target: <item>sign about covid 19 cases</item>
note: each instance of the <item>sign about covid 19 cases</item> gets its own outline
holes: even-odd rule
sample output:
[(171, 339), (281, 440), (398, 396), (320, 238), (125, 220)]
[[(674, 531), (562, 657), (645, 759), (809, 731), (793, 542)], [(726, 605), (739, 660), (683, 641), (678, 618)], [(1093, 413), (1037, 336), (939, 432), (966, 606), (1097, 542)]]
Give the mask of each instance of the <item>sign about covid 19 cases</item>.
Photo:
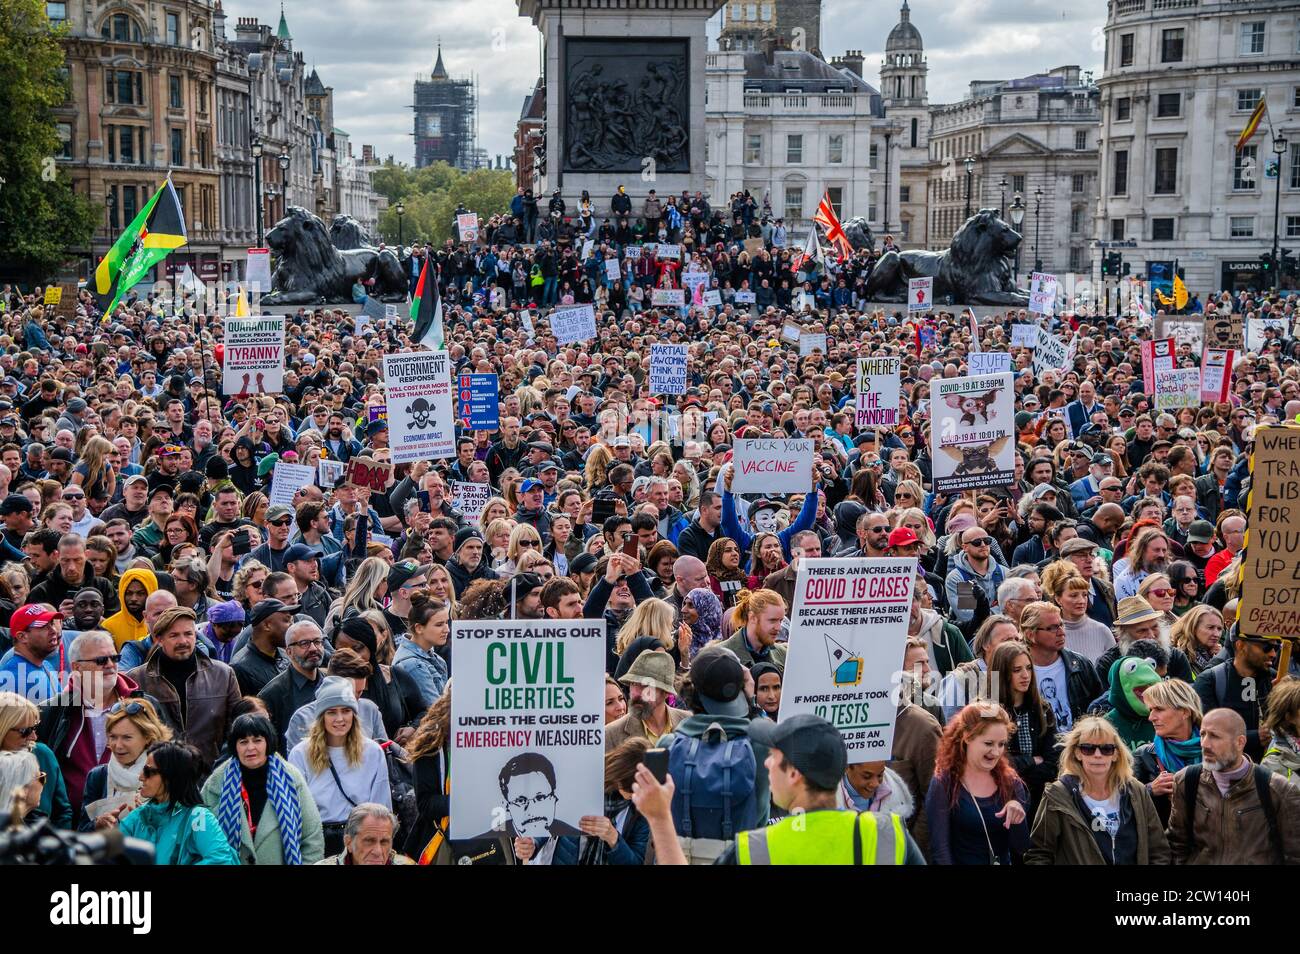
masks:
[(498, 836), (542, 838), (581, 834), (577, 826), (584, 815), (603, 815), (604, 769), (604, 703), (606, 636), (604, 621), (477, 620), (453, 622), (451, 640), (456, 662), (456, 683), (451, 706), (450, 754), (457, 773), (451, 796), (451, 838), (458, 839)]
[(890, 759), (897, 708), (896, 689), (901, 678), (917, 564), (916, 559), (801, 559), (796, 580), (779, 721), (799, 713), (812, 713), (830, 721), (843, 736), (850, 764)]
[(455, 456), (455, 440), (452, 386), (448, 355), (445, 351), (421, 351), (383, 355), (383, 366), (390, 433), (391, 458), (394, 463), (439, 459)]

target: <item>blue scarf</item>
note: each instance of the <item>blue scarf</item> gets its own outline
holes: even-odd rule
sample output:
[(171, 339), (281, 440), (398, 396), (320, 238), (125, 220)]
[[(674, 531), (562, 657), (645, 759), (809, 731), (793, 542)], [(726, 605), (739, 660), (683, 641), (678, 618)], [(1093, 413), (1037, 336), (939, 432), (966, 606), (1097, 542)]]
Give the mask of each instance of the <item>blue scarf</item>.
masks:
[(1167, 771), (1175, 773), (1188, 765), (1201, 763), (1200, 733), (1195, 731), (1188, 740), (1183, 741), (1167, 740), (1157, 735), (1153, 742), (1153, 749), (1157, 758)]
[[(301, 811), (296, 787), (288, 770), (288, 763), (277, 754), (271, 756), (268, 762), (267, 781), (267, 800), (272, 807), (278, 823), (284, 863), (288, 865), (301, 865)], [(242, 840), (242, 825), (244, 818), (244, 803), (242, 795), (242, 774), (238, 758), (233, 757), (228, 761), (217, 811), (217, 819), (228, 843), (238, 856)]]

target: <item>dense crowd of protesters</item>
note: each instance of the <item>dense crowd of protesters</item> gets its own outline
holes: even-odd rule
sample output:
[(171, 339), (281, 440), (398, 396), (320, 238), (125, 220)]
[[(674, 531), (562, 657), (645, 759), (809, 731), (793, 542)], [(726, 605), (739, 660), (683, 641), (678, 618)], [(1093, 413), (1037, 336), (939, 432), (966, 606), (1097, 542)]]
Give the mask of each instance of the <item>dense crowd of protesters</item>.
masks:
[[(1264, 864), (1300, 862), (1300, 681), (1277, 671), (1278, 642), (1242, 636), (1235, 625), (1254, 428), (1300, 415), (1300, 366), (1291, 332), (1268, 332), (1262, 349), (1238, 352), (1228, 401), (1164, 414), (1144, 390), (1140, 351), (1151, 324), (1081, 308), (1044, 321), (1079, 344), (1071, 367), (1035, 375), (1030, 349), (1009, 346), (1012, 325), (1037, 318), (1016, 307), (970, 322), (952, 310), (919, 317), (864, 301), (876, 250), (803, 261), (784, 224), (745, 192), (717, 210), (701, 195), (633, 200), (620, 189), (607, 215), (556, 194), (544, 208), (529, 194), (485, 222), (480, 242), (411, 249), (412, 286), (427, 255), (436, 263), (452, 371), (499, 375), (499, 428), (459, 431), (454, 458), (396, 465), (383, 493), (338, 483), (298, 487), (290, 504), (269, 504), (275, 464), (391, 458), (379, 356), (411, 348), (409, 324), (370, 323), (358, 334), (344, 310), (304, 307), (288, 315), (283, 394), (224, 394), (220, 319), (210, 310), (147, 294), (102, 317), (84, 292), (72, 318), (42, 304), (41, 289), (4, 288), (0, 358), (0, 806), (9, 824), (120, 831), (153, 843), (159, 864), (647, 863)], [(604, 620), (607, 631), (605, 814), (583, 818), (580, 838), (449, 840), (451, 621), (510, 617)], [(890, 760), (850, 764), (836, 730), (811, 715), (779, 719), (791, 605), (802, 559), (908, 556), (919, 560)], [(1014, 483), (965, 493), (933, 493), (930, 384), (961, 375), (974, 348), (1012, 353), (1017, 439)], [(733, 440), (767, 435), (813, 439), (813, 492), (766, 498), (731, 493)], [(899, 426), (857, 429), (854, 422), (855, 358), (878, 353), (902, 358)], [(678, 772), (656, 773), (646, 751), (665, 747), (674, 766), (682, 744), (725, 751), (736, 782), (684, 806)], [(649, 393), (648, 345), (663, 340), (690, 344), (685, 394)], [(1226, 291), (1205, 296), (1204, 312), (1296, 320), (1297, 298)], [(551, 305), (589, 302), (597, 312), (596, 340), (560, 346), (544, 320)], [(719, 306), (653, 307), (654, 287), (718, 289)], [(455, 506), (457, 483), (490, 484), (490, 499), (476, 518)], [(802, 355), (782, 327), (826, 332), (829, 349)], [(1184, 341), (1177, 364), (1197, 368), (1200, 356)]]

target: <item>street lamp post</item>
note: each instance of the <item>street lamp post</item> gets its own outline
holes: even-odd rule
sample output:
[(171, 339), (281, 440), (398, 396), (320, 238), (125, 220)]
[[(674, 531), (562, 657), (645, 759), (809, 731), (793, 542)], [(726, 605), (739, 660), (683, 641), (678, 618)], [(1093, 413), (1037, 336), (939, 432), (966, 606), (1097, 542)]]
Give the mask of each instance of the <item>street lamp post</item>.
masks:
[(262, 186), (262, 166), (263, 144), (260, 138), (253, 137), (250, 151), (254, 161), (256, 213), (257, 246), (260, 248), (264, 247), (264, 200)]
[(1034, 244), (1035, 272), (1042, 272), (1042, 263), (1039, 253), (1039, 228), (1041, 221), (1041, 205), (1044, 192), (1040, 188), (1035, 190), (1035, 237)]
[(291, 163), (290, 156), (282, 152), (277, 158), (277, 163), (281, 173), (281, 216), (287, 214), (287, 198), (288, 188), (287, 173)]
[(399, 248), (403, 247), (404, 243), (403, 228), (403, 217), (405, 213), (405, 207), (403, 202), (399, 200), (396, 205), (394, 210), (398, 218), (399, 228)]
[(999, 218), (1004, 217), (1006, 207), (1005, 196), (1008, 184), (1004, 174), (999, 181), (1000, 193)]
[[(1010, 216), (1014, 228), (1019, 232), (1025, 213), (1025, 207), (1021, 193), (1015, 193), (1010, 210)], [(1013, 283), (1018, 281), (1018, 276), (1020, 253), (1020, 243), (1017, 243), (1013, 273)]]
[(1275, 198), (1274, 231), (1272, 250), (1272, 269), (1275, 288), (1282, 289), (1282, 277), (1280, 273), (1279, 250), (1279, 221), (1281, 185), (1283, 172), (1282, 165), (1282, 159), (1288, 147), (1288, 140), (1279, 132), (1273, 139), (1273, 151), (1276, 157), (1276, 173), (1277, 171)]
[(969, 219), (971, 215), (971, 191), (973, 172), (975, 165), (975, 159), (972, 157), (967, 157), (964, 161), (964, 166), (966, 174), (965, 218)]

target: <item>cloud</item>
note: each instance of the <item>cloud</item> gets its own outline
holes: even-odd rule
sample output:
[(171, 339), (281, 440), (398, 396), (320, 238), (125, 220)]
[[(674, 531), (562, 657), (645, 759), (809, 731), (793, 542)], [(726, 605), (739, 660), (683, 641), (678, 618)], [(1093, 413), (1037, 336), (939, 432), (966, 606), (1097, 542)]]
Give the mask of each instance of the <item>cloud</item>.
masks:
[[(411, 103), (415, 76), (431, 72), (441, 39), (445, 67), (454, 78), (477, 78), (479, 86), (479, 143), (491, 157), (512, 153), (515, 125), (523, 102), (539, 75), (539, 34), (528, 19), (518, 16), (516, 0), (287, 0), (284, 10), (295, 48), (334, 90), (336, 123), (350, 133), (357, 153), (362, 143), (374, 144), (379, 154), (408, 162), (413, 159)], [(1071, 63), (1100, 73), (1101, 52), (1100, 31), (1106, 12), (1101, 5), (1068, 5), (1062, 0), (910, 0), (911, 21), (922, 33), (929, 66), (928, 86), (931, 103), (955, 102), (965, 96), (970, 80), (1012, 78)], [(897, 0), (884, 4), (879, 15), (864, 17), (862, 0), (825, 0), (822, 21), (823, 52), (829, 57), (851, 47), (865, 51), (867, 80), (877, 85), (886, 35), (897, 21)], [(233, 37), (238, 16), (261, 16), (275, 27), (277, 16), (272, 5), (246, 0), (225, 0), (227, 34)], [(722, 23), (720, 15), (710, 20), (708, 34), (715, 39)]]

